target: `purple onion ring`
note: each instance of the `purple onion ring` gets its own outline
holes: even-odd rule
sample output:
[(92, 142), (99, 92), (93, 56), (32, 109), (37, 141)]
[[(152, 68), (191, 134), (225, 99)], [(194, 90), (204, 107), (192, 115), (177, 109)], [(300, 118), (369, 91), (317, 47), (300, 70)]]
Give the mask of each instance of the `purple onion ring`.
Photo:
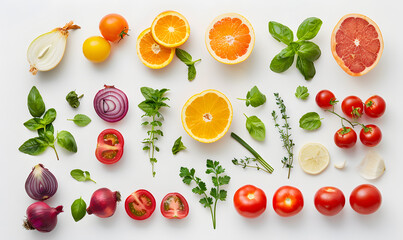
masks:
[(95, 110), (99, 117), (108, 122), (115, 122), (119, 121), (125, 117), (127, 113), (128, 109), (128, 99), (125, 93), (118, 89), (113, 86), (103, 85), (106, 87), (100, 91), (99, 90), (94, 99), (94, 106)]

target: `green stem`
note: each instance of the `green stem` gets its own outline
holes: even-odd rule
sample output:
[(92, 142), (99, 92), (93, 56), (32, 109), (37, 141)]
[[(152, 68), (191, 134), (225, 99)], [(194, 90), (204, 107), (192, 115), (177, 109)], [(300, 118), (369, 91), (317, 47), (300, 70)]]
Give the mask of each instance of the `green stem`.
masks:
[[(214, 230), (216, 227), (215, 220), (215, 216), (213, 212), (213, 210), (210, 204), (209, 206), (210, 211), (212, 218), (213, 226)], [(205, 191), (204, 190), (203, 194), (207, 202), (208, 197)], [(196, 180), (194, 176), (192, 176), (193, 181), (195, 181), (197, 185), (197, 181)]]
[(246, 142), (233, 132), (231, 132), (231, 137), (232, 137), (237, 141), (250, 152), (265, 169), (270, 173), (271, 173), (275, 170), (256, 152), (250, 145), (249, 146)]
[[(152, 165), (152, 172), (154, 178), (156, 173), (156, 171), (155, 173), (154, 166), (154, 162), (155, 147), (154, 140), (155, 142), (154, 135), (154, 125), (152, 125), (151, 133), (150, 138), (152, 142), (151, 141), (152, 146), (151, 153), (151, 159), (152, 157), (153, 161), (150, 161)], [(155, 114), (153, 117), (153, 123), (155, 120)]]
[(268, 173), (270, 173), (270, 172), (263, 168), (261, 168), (257, 166), (250, 165), (237, 163), (238, 164), (234, 164), (236, 165), (244, 167), (254, 168), (260, 170), (262, 170)]
[(349, 120), (341, 116), (333, 110), (324, 110), (331, 113), (337, 116), (341, 119), (342, 123), (343, 128), (344, 127), (343, 122), (343, 120), (347, 122), (354, 128), (354, 127), (359, 125), (363, 128), (365, 129), (363, 130), (367, 129), (365, 125), (361, 123), (357, 122), (352, 122)]
[(59, 157), (56, 149), (54, 145), (48, 145), (52, 148), (53, 148), (54, 151), (56, 155), (58, 161), (59, 159)]

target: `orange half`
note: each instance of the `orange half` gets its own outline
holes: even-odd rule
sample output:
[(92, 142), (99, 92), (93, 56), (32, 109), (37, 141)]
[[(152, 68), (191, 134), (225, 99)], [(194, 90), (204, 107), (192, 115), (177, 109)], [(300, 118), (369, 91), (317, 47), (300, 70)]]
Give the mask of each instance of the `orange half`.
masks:
[(159, 14), (154, 20), (151, 26), (152, 35), (156, 42), (166, 47), (173, 48), (177, 47), (181, 45), (186, 42), (189, 37), (190, 33), (190, 27), (188, 22), (186, 18), (181, 14), (177, 12), (173, 11), (167, 11)]
[(228, 13), (219, 16), (212, 21), (206, 32), (205, 39), (207, 48), (212, 57), (218, 61), (227, 64), (236, 64), (244, 61), (249, 57), (253, 49), (255, 41), (255, 34), (252, 26), (248, 20), (241, 15), (236, 13)]
[(209, 143), (217, 141), (225, 135), (231, 125), (233, 114), (232, 105), (226, 96), (222, 93), (216, 90), (210, 89), (202, 92), (191, 97), (185, 104), (181, 114), (182, 124), (186, 132), (193, 138), (198, 141), (205, 143)]
[(168, 65), (172, 60), (175, 54), (175, 48), (167, 48), (155, 42), (152, 36), (150, 28), (148, 28), (141, 33), (138, 38), (136, 46), (137, 50), (137, 54), (143, 64), (153, 69), (159, 69), (164, 67)]

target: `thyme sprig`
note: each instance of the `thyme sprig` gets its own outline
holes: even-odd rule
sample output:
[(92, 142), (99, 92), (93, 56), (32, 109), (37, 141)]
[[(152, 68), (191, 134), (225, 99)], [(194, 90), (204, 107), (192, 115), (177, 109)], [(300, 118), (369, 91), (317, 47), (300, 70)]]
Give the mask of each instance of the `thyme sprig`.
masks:
[[(255, 158), (246, 157), (244, 158), (240, 158), (239, 160), (236, 158), (233, 159), (232, 162), (234, 165), (241, 166), (245, 169), (246, 168), (255, 168), (257, 170), (262, 170), (268, 173), (270, 173), (269, 171), (260, 166), (259, 167), (258, 160)], [(252, 165), (252, 162), (255, 162), (255, 165)]]
[(287, 151), (288, 157), (286, 156), (280, 161), (283, 163), (283, 167), (285, 167), (289, 169), (288, 174), (288, 178), (290, 178), (290, 174), (293, 163), (293, 148), (295, 144), (291, 138), (291, 134), (290, 132), (291, 128), (288, 122), (289, 117), (286, 113), (286, 107), (283, 100), (282, 99), (279, 95), (279, 93), (274, 93), (274, 95), (276, 99), (276, 104), (280, 110), (281, 118), (284, 122), (284, 124), (280, 126), (278, 122), (278, 116), (275, 110), (273, 110), (272, 115), (275, 125), (275, 126), (280, 134), (280, 137), (283, 142), (283, 148)]

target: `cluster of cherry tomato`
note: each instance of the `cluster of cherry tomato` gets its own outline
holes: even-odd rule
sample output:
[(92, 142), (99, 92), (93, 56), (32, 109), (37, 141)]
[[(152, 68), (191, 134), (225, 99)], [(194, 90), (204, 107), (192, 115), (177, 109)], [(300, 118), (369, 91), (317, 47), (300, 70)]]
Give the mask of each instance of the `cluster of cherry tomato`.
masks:
[(111, 48), (110, 42), (117, 42), (124, 38), (128, 33), (129, 28), (127, 22), (124, 17), (118, 14), (108, 14), (101, 19), (99, 26), (100, 31), (103, 37), (98, 36), (94, 36), (87, 39), (85, 41), (83, 44), (83, 53), (85, 57), (89, 60), (93, 62), (101, 62), (107, 59), (110, 54)]
[[(148, 190), (141, 189), (134, 192), (126, 198), (125, 205), (125, 209), (127, 213), (132, 219), (139, 220), (144, 220), (150, 217), (153, 213), (156, 207), (156, 202), (154, 197)], [(180, 219), (184, 218), (188, 215), (189, 211), (189, 207), (187, 202), (185, 198), (179, 193), (169, 193), (162, 199), (160, 207), (161, 214), (165, 217), (169, 219)]]
[[(254, 218), (259, 216), (266, 210), (267, 200), (266, 196), (263, 190), (251, 185), (245, 185), (237, 190), (233, 199), (235, 208), (238, 212), (241, 215), (248, 218)], [(293, 216), (299, 213), (302, 209), (304, 205), (304, 201), (303, 196), (300, 190), (291, 186), (282, 186), (274, 193), (272, 202), (274, 211), (280, 216), (285, 217)], [(382, 199), (380, 191), (375, 186), (368, 184), (362, 184), (357, 187), (351, 192), (349, 200), (351, 206), (353, 210), (360, 214), (371, 214), (378, 210), (381, 204)], [(345, 204), (345, 198), (342, 191), (335, 187), (321, 187), (316, 193), (314, 199), (314, 203), (317, 210), (322, 214), (326, 216), (333, 216), (339, 213), (343, 208)]]
[(339, 115), (332, 110), (331, 110), (337, 102), (335, 95), (328, 90), (321, 90), (316, 96), (316, 102), (319, 107), (333, 113), (341, 118), (341, 119), (350, 123), (351, 127), (342, 126), (334, 135), (334, 140), (336, 145), (341, 148), (352, 148), (356, 143), (357, 139), (357, 135), (353, 128), (358, 125), (362, 127), (359, 137), (361, 142), (366, 146), (371, 147), (378, 145), (382, 138), (382, 133), (379, 127), (373, 124), (369, 124), (365, 125), (358, 122), (358, 120), (364, 113), (371, 118), (378, 118), (382, 116), (386, 109), (386, 104), (383, 98), (377, 95), (375, 95), (367, 99), (364, 104), (360, 97), (353, 96), (349, 96), (344, 99), (341, 106), (343, 112), (351, 121)]

